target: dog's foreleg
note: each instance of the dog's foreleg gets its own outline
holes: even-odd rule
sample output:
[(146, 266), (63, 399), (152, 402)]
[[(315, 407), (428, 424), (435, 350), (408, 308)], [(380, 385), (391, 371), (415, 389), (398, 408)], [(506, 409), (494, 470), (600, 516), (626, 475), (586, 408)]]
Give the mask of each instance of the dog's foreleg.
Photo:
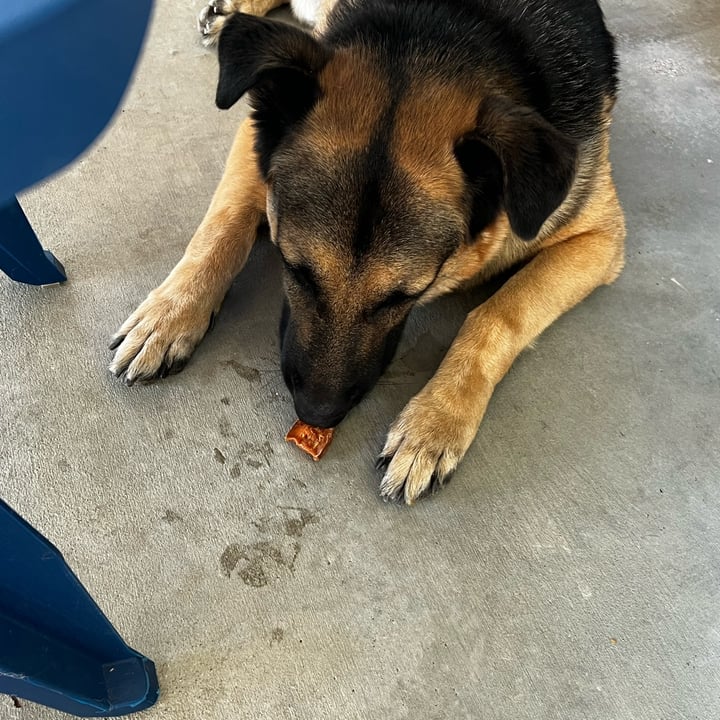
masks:
[(608, 179), (609, 187), (603, 194), (603, 218), (594, 227), (546, 246), (491, 298), (469, 314), (452, 346), (432, 379), (408, 404), (390, 429), (379, 463), (385, 473), (381, 483), (381, 493), (387, 499), (404, 499), (409, 505), (431, 487), (441, 485), (450, 475), (466, 452), (476, 434), (493, 391), (520, 352), (557, 318), (578, 303), (600, 285), (612, 282), (620, 272), (623, 262), (624, 221), (613, 187)]
[(162, 377), (182, 369), (207, 331), (233, 280), (245, 263), (256, 237), (258, 227), (264, 217), (266, 190), (259, 173), (254, 146), (254, 130), (249, 118), (240, 127), (231, 150), (224, 173), (204, 219), (189, 244), (183, 257), (163, 283), (149, 294), (147, 298), (125, 322), (114, 336), (111, 348), (117, 350), (109, 370), (117, 376), (124, 375), (127, 384)]

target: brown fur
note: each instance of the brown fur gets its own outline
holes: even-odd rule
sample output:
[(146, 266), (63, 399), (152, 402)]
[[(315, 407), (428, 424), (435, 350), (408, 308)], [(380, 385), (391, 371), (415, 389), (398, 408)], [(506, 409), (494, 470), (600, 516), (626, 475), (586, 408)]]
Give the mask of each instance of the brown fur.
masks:
[[(611, 98), (607, 99), (602, 133), (579, 148), (575, 182), (563, 203), (548, 219), (536, 239), (528, 243), (514, 236), (504, 210), (471, 242), (464, 242), (448, 257), (394, 254), (369, 248), (359, 261), (349, 250), (342, 213), (332, 217), (315, 216), (312, 204), (289, 218), (284, 237), (278, 231), (276, 202), (259, 174), (253, 144), (254, 131), (249, 120), (241, 125), (223, 176), (207, 214), (179, 264), (118, 331), (115, 342), (120, 345), (111, 368), (116, 374), (126, 373), (128, 383), (158, 375), (157, 369), (199, 342), (232, 281), (245, 262), (265, 211), (275, 240), (288, 264), (309, 266), (320, 284), (326, 313), (336, 328), (336, 346), (316, 349), (318, 364), (327, 371), (321, 379), (328, 387), (340, 382), (338, 357), (368, 351), (398, 320), (392, 313), (372, 325), (365, 322), (373, 307), (396, 288), (413, 295), (429, 285), (422, 302), (525, 263), (491, 298), (470, 313), (434, 377), (408, 404), (391, 428), (383, 451), (388, 467), (381, 484), (381, 494), (413, 503), (438, 477), (442, 480), (455, 468), (474, 438), (492, 393), (519, 353), (556, 319), (602, 284), (613, 282), (622, 269), (625, 226), (612, 178), (608, 156)], [(456, 85), (426, 80), (410, 88), (397, 109), (395, 132), (390, 140), (391, 156), (410, 182), (402, 197), (386, 198), (392, 213), (410, 207), (422, 208), (430, 225), (441, 215), (450, 228), (461, 222), (466, 200), (463, 174), (453, 156), (454, 144), (475, 127), (483, 98)], [(343, 161), (367, 147), (378, 127), (389, 98), (388, 82), (368, 54), (346, 50), (337, 52), (318, 76), (323, 97), (304, 123), (303, 140), (308, 156), (298, 159), (300, 169), (312, 162), (317, 180), (340, 177)], [(317, 327), (326, 321), (292, 282), (287, 288), (294, 310), (298, 342), (308, 347), (314, 345)], [(515, 128), (503, 126), (503, 114), (491, 108), (484, 121), (491, 124), (499, 142), (512, 142)]]
[(387, 80), (378, 70), (371, 58), (361, 52), (349, 50), (341, 50), (336, 53), (333, 59), (319, 75), (319, 85), (326, 101), (317, 106), (307, 122), (306, 131), (309, 146), (317, 153), (329, 160), (363, 148), (369, 143), (372, 134), (376, 129), (381, 113), (389, 98)]
[(392, 140), (393, 156), (399, 167), (406, 171), (412, 180), (430, 199), (443, 201), (460, 209), (464, 192), (464, 179), (455, 159), (453, 151), (455, 141), (474, 129), (477, 114), (478, 100), (458, 87), (437, 81), (419, 83), (409, 91), (398, 109), (395, 135)]

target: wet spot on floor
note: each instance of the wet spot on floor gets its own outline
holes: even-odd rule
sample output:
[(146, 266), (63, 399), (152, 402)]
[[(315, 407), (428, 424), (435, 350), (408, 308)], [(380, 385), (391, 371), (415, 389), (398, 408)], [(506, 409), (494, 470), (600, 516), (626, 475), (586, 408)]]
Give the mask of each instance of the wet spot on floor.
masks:
[(300, 544), (296, 542), (284, 546), (279, 543), (268, 541), (259, 541), (252, 544), (242, 546), (238, 544), (232, 544), (227, 547), (220, 557), (220, 565), (227, 578), (236, 575), (248, 586), (257, 588), (266, 586), (269, 582), (280, 577), (284, 571), (292, 573), (301, 548)]
[(244, 442), (238, 449), (239, 455), (245, 464), (254, 469), (259, 469), (263, 464), (270, 468), (270, 459), (274, 453), (273, 449), (268, 440), (261, 443)]
[(226, 547), (220, 558), (220, 564), (224, 574), (230, 577), (241, 557), (243, 550), (241, 546), (237, 544), (231, 544)]
[(226, 418), (221, 418), (219, 422), (219, 431), (221, 436), (225, 438), (234, 437), (235, 433), (233, 430), (229, 420)]
[(255, 367), (247, 366), (233, 359), (229, 360), (223, 361), (222, 365), (232, 368), (237, 375), (249, 382), (254, 382), (260, 380), (260, 372)]
[(287, 514), (284, 520), (284, 532), (289, 537), (301, 537), (305, 528), (309, 524), (315, 524), (319, 522), (317, 515), (307, 508), (297, 507), (299, 508), (283, 508)]

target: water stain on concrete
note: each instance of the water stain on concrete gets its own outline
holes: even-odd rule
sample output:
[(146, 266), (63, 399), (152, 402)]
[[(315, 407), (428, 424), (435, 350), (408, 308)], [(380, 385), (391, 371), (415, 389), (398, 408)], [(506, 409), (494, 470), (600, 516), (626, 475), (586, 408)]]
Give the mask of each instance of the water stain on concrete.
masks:
[(183, 520), (182, 516), (177, 513), (171, 509), (167, 509), (161, 519), (169, 523), (172, 523)]
[(243, 550), (241, 546), (237, 544), (231, 544), (226, 547), (220, 558), (220, 564), (225, 576), (230, 577), (241, 557)]
[(225, 438), (235, 437), (235, 433), (232, 428), (229, 419), (222, 417), (219, 422), (219, 431), (221, 436)]
[(254, 469), (260, 468), (263, 464), (270, 468), (270, 459), (274, 452), (268, 440), (261, 443), (244, 442), (238, 449), (239, 455), (245, 464)]
[(284, 547), (275, 542), (262, 540), (248, 545), (231, 544), (227, 546), (220, 558), (220, 565), (227, 578), (237, 574), (246, 586), (258, 588), (266, 586), (283, 569), (293, 573), (295, 568), (295, 563), (301, 548), (300, 544), (296, 542)]
[(320, 522), (318, 514), (308, 508), (291, 506), (278, 506), (279, 513), (262, 517), (251, 523), (264, 538), (248, 544), (233, 543), (227, 546), (220, 557), (220, 564), (223, 574), (227, 577), (237, 576), (249, 587), (263, 587), (272, 581), (280, 578), (283, 573), (294, 573), (296, 561), (301, 549), (300, 539), (306, 526)]
[(280, 509), (296, 513), (300, 516), (294, 517), (285, 517), (284, 522), (284, 532), (289, 537), (301, 537), (305, 528), (309, 524), (317, 524), (319, 520), (317, 515), (309, 509), (300, 507), (288, 507)]
[(260, 378), (260, 372), (255, 367), (247, 366), (233, 359), (229, 359), (220, 363), (223, 365), (232, 368), (237, 375), (249, 382), (257, 382)]

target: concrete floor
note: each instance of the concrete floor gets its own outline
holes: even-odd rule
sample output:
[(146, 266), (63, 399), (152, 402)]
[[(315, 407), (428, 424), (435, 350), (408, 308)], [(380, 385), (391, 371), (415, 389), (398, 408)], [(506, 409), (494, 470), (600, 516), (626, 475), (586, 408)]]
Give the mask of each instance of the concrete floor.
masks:
[[(113, 126), (89, 154), (65, 173), (24, 196), (23, 203), (38, 232), (70, 271), (67, 286), (44, 290), (17, 285), (0, 276), (1, 496), (55, 542), (130, 644), (157, 661), (164, 696), (147, 717), (159, 720), (311, 719), (706, 720), (720, 716), (720, 174), (720, 13), (716, 0), (607, 0), (604, 8), (621, 47), (622, 91), (614, 128), (614, 168), (628, 223), (628, 262), (623, 276), (556, 323), (516, 365), (497, 391), (477, 439), (454, 480), (443, 492), (411, 509), (381, 503), (372, 463), (391, 419), (428, 378), (473, 300), (462, 296), (442, 300), (414, 316), (396, 362), (380, 385), (344, 423), (327, 458), (317, 466), (282, 441), (294, 414), (278, 368), (276, 321), (280, 300), (277, 257), (262, 244), (234, 286), (216, 326), (184, 373), (155, 386), (125, 388), (106, 373), (108, 336), (174, 265), (204, 211), (243, 109), (222, 113), (213, 107), (216, 60), (194, 34), (198, 0), (161, 0), (134, 86)], [(0, 720), (54, 720), (59, 714), (27, 703), (20, 709), (0, 698)]]

